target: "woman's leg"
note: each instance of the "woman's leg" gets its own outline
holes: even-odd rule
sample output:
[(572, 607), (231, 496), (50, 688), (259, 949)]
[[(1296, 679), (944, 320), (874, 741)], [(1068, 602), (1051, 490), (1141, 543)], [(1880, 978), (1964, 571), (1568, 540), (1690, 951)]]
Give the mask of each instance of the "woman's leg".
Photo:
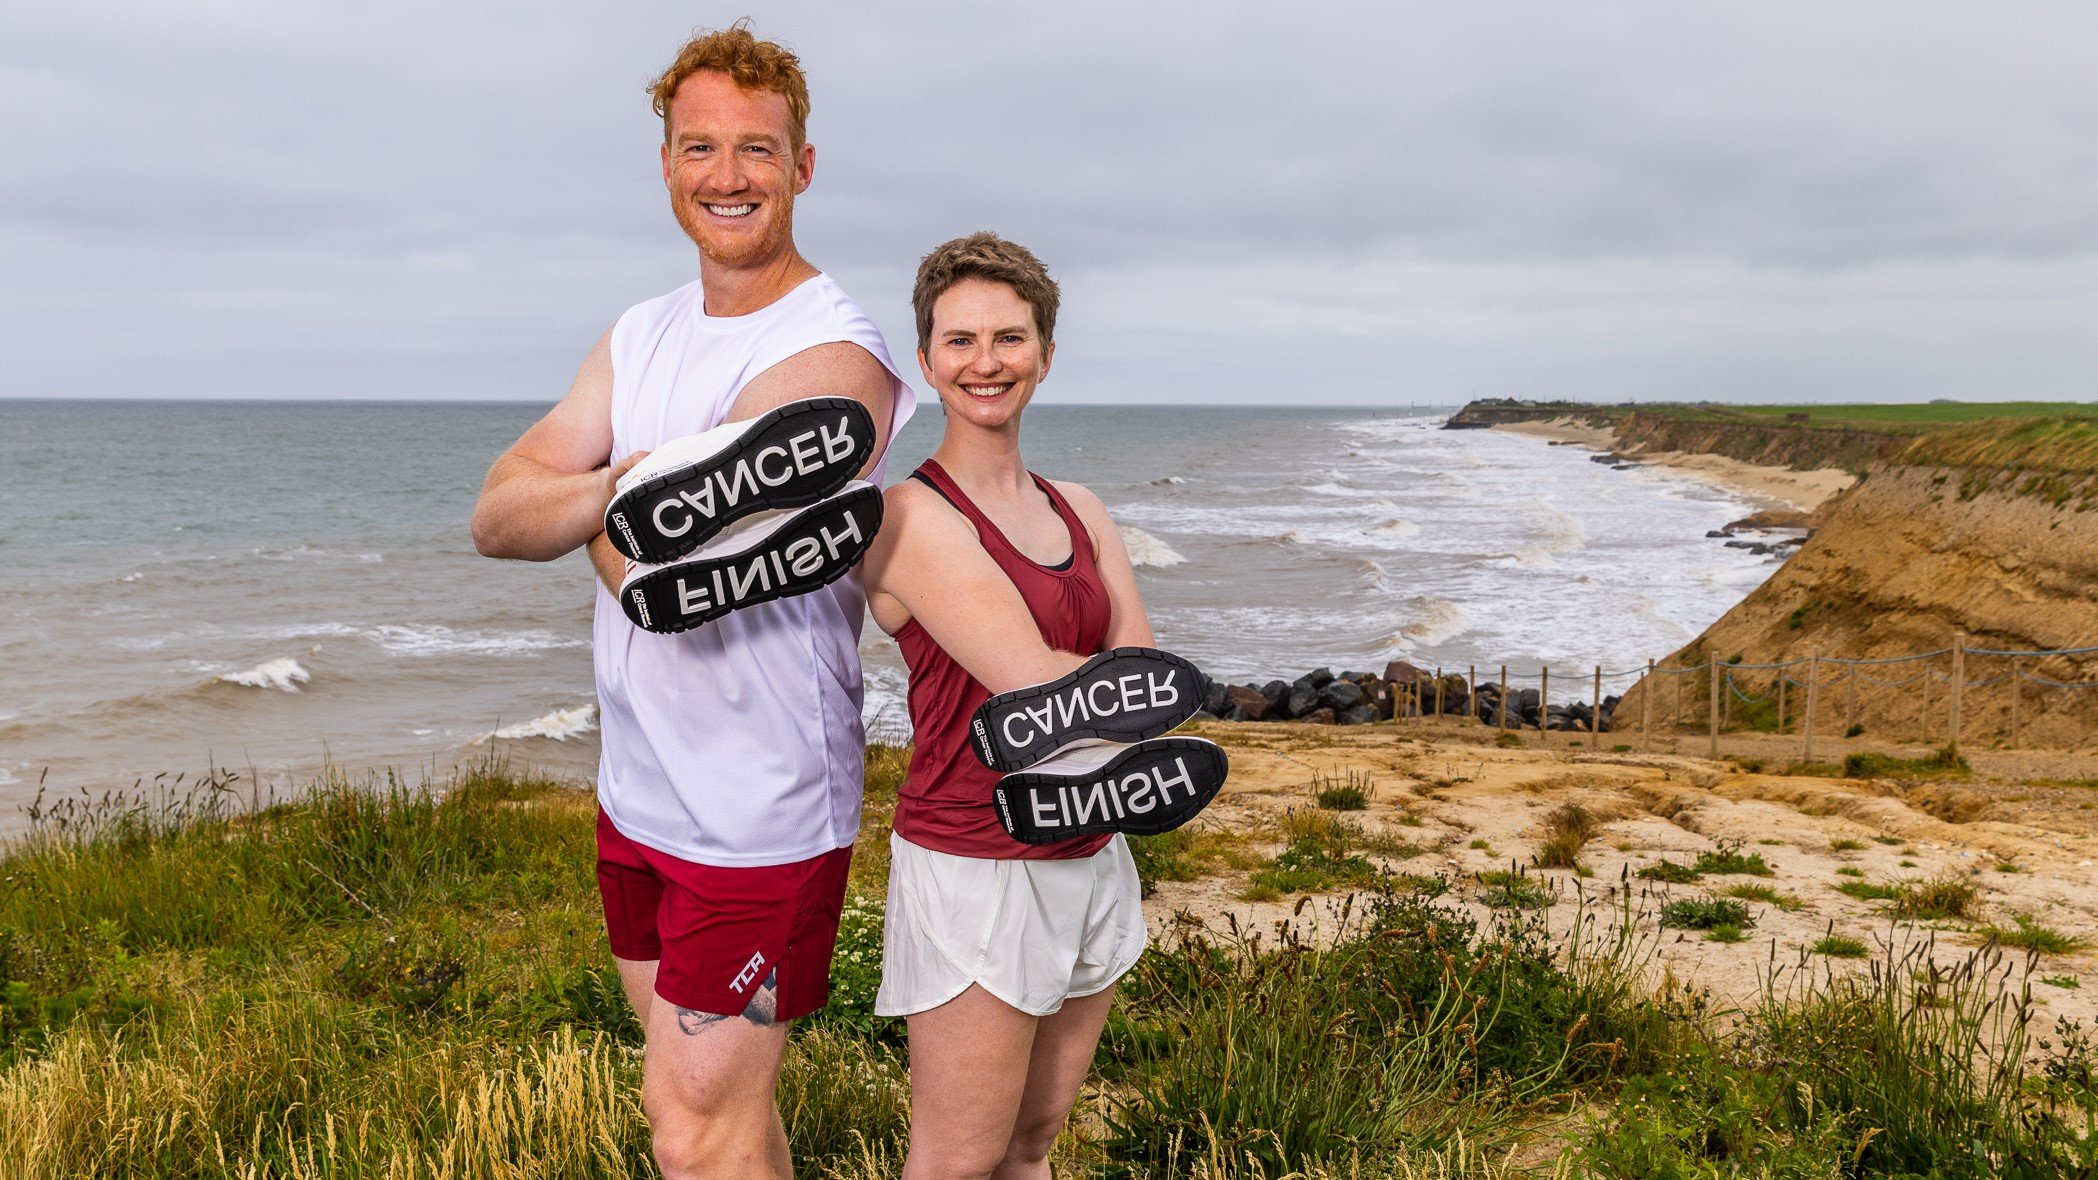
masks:
[(912, 1134), (902, 1177), (908, 1180), (971, 1180), (993, 1176), (1007, 1156), (1025, 1095), (1031, 1090), (1030, 1059), (1038, 1028), (1064, 1014), (1039, 1020), (1005, 1003), (973, 984), (959, 996), (939, 1007), (908, 1017)]
[(995, 1171), (996, 1180), (1048, 1180), (1051, 1174), (1047, 1156), (1063, 1126), (1092, 1067), (1096, 1048), (1106, 1022), (1116, 988), (1111, 985), (1100, 993), (1067, 1000), (1058, 1012), (1039, 1020), (1034, 1037), (1026, 1084), (1004, 1159)]

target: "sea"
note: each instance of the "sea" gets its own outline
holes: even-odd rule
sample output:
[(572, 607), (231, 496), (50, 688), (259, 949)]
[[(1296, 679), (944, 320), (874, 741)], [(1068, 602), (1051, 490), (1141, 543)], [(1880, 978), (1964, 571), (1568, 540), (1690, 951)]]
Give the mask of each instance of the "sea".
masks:
[[(466, 523), (489, 462), (547, 409), (533, 404), (0, 401), (0, 833), (24, 828), (33, 800), (154, 788), (227, 771), (260, 796), (291, 791), (325, 770), (395, 769), (413, 780), (500, 752), (558, 773), (587, 777), (596, 765), (596, 716), (590, 662), (591, 570), (579, 554), (543, 564), (480, 558)], [(1648, 464), (1615, 471), (1582, 449), (1500, 431), (1439, 429), (1453, 408), (1359, 409), (1043, 405), (1028, 412), (1022, 446), (1034, 471), (1095, 489), (1122, 527), (1159, 642), (1226, 680), (1257, 683), (1322, 667), (1376, 671), (1393, 659), (1489, 675), (1553, 668), (1554, 698), (1584, 698), (1598, 667), (1621, 692), (1624, 673), (1685, 644), (1770, 574), (1776, 564), (1706, 536), (1756, 506), (1704, 478)], [(869, 623), (861, 643), (870, 733), (905, 740), (904, 670), (893, 643)], [(943, 419), (928, 403), (895, 443), (889, 479), (904, 477), (938, 442)]]

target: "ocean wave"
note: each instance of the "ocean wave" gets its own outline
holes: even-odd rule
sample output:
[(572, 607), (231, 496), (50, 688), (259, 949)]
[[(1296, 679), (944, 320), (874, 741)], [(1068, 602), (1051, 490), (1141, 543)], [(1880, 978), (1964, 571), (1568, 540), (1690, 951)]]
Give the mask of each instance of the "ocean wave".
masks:
[(490, 738), (508, 740), (539, 738), (564, 741), (595, 731), (597, 727), (597, 704), (593, 702), (551, 712), (527, 722), (499, 728), (489, 735), (477, 740), (476, 744), (483, 744)]
[(1152, 486), (1170, 486), (1188, 483), (1187, 477), (1176, 475), (1168, 475), (1148, 481)]
[(1187, 559), (1154, 536), (1134, 526), (1120, 525), (1118, 528), (1133, 567), (1161, 568), (1185, 563)]
[(1378, 594), (1389, 594), (1392, 590), (1387, 569), (1375, 559), (1358, 559), (1354, 566), (1367, 588)]
[(121, 583), (131, 583), (143, 580), (145, 576), (142, 571), (136, 571), (117, 579)]
[(1352, 488), (1330, 481), (1300, 488), (1302, 492), (1323, 496), (1342, 498), (1359, 498), (1369, 494), (1359, 489)]
[(1443, 644), (1469, 627), (1470, 618), (1459, 604), (1445, 599), (1426, 596), (1415, 596), (1406, 600), (1407, 621), (1381, 639), (1382, 654), (1386, 656), (1404, 654), (1420, 648)]
[(289, 562), (301, 560), (312, 560), (374, 564), (384, 562), (383, 554), (375, 552), (345, 552), (316, 547), (303, 543), (288, 549), (266, 546), (250, 549), (249, 555), (263, 560), (277, 562)]
[(1268, 539), (1279, 543), (1297, 545), (1308, 545), (1312, 542), (1305, 534), (1297, 530), (1290, 530), (1281, 534), (1274, 536)]
[(243, 671), (225, 673), (215, 678), (220, 681), (248, 687), (273, 689), (295, 693), (299, 691), (298, 684), (311, 681), (310, 673), (294, 659), (287, 657), (268, 661)]
[(420, 657), (461, 654), (484, 655), (516, 655), (548, 650), (589, 647), (589, 639), (564, 637), (545, 630), (510, 632), (457, 631), (438, 624), (412, 625), (386, 624), (369, 630), (368, 636), (390, 655)]
[(22, 781), (5, 766), (0, 766), (0, 786), (15, 785)]
[(1371, 527), (1370, 532), (1397, 539), (1409, 538), (1417, 535), (1420, 531), (1419, 526), (1413, 522), (1402, 518), (1393, 517)]

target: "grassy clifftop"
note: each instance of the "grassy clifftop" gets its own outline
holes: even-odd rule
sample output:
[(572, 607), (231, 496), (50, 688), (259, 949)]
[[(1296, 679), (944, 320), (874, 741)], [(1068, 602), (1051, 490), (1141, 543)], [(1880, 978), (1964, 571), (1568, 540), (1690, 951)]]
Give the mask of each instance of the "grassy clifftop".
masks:
[(2054, 471), (2098, 470), (2098, 404), (2040, 402), (1812, 405), (1628, 404), (1616, 405), (1490, 399), (1469, 404), (1450, 419), (1451, 427), (1481, 427), (1515, 422), (1560, 420), (1613, 429), (1617, 448), (1629, 452), (1678, 451), (1709, 454), (1801, 470), (1832, 467), (1862, 474), (1879, 460), (1950, 466), (2038, 467)]

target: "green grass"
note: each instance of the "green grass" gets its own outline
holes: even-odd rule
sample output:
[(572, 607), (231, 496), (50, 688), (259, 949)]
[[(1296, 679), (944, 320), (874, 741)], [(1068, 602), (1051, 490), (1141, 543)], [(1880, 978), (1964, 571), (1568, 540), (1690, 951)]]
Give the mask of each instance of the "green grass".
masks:
[[(340, 782), (254, 816), (237, 814), (238, 788), (69, 809), (0, 856), (0, 1169), (24, 1177), (581, 1178), (655, 1175), (640, 1098), (639, 1036), (605, 948), (593, 874), (593, 801), (588, 793), (488, 764), (434, 786)], [(1653, 934), (1626, 897), (1614, 914), (1569, 897), (1547, 935), (1541, 915), (1507, 904), (1484, 921), (1441, 897), (1446, 881), (1378, 876), (1315, 932), (1208, 933), (1176, 926), (1126, 976), (1072, 1127), (1051, 1157), (1060, 1176), (1234, 1180), (1584, 1176), (1854, 1175), (2045, 1176), (2089, 1174), (2094, 1048), (2077, 1030), (2037, 1049), (2018, 1030), (2031, 1019), (1995, 947), (1949, 965), (1906, 960), (1764, 996), (1722, 1020), (1708, 998), (1647, 970)], [(901, 1022), (874, 1017), (882, 907), (859, 867), (877, 860), (903, 758), (883, 749), (869, 754), (869, 804), (826, 1011), (793, 1029), (779, 1093), (798, 1173), (867, 1180), (900, 1170), (910, 1107)], [(1307, 807), (1281, 825), (1287, 844), (1346, 859), (1359, 835), (1342, 816)], [(1143, 846), (1150, 873), (1236, 847), (1199, 832)], [(1742, 900), (1700, 899), (1709, 909), (1674, 914), (1723, 941), (1750, 929)], [(1480, 877), (1485, 889), (1542, 895), (1534, 877), (1515, 872)]]
[(1868, 778), (1963, 777), (1971, 774), (1971, 768), (1964, 757), (1947, 748), (1919, 758), (1902, 758), (1875, 752), (1855, 752), (1846, 756), (1843, 766), (1843, 778)]
[(1891, 901), (1900, 898), (1903, 892), (1903, 886), (1871, 883), (1861, 879), (1855, 879), (1835, 883), (1833, 887), (1838, 891), (1858, 900), (1867, 901)]
[(1892, 916), (1907, 920), (1941, 920), (1970, 917), (1978, 895), (1977, 887), (1965, 878), (1950, 873), (1925, 879), (1906, 882), (1901, 886), (1891, 908)]
[(1317, 806), (1324, 809), (1336, 811), (1357, 811), (1366, 809), (1375, 794), (1374, 783), (1367, 774), (1353, 769), (1348, 769), (1338, 778), (1315, 770), (1310, 790)]
[(1252, 873), (1240, 896), (1247, 900), (1273, 900), (1293, 894), (1330, 892), (1374, 885), (1380, 874), (1375, 864), (1354, 849), (1365, 837), (1356, 822), (1322, 810), (1290, 809), (1278, 824), (1285, 843), (1284, 850)]
[(1660, 912), (1660, 925), (1664, 927), (1704, 930), (1710, 930), (1723, 926), (1739, 929), (1753, 926), (1756, 922), (1744, 904), (1734, 899), (1698, 897), (1678, 899), (1665, 903)]
[(1695, 883), (1702, 875), (1693, 867), (1679, 864), (1664, 859), (1654, 864), (1642, 868), (1634, 874), (1639, 878), (1663, 883), (1680, 884)]
[(1547, 812), (1542, 821), (1545, 836), (1533, 860), (1537, 866), (1547, 868), (1580, 869), (1579, 856), (1586, 845), (1600, 834), (1604, 822), (1596, 814), (1577, 802), (1567, 802)]
[(1977, 928), (1974, 933), (2011, 947), (2046, 954), (2068, 954), (2085, 949), (2091, 944), (2088, 938), (2065, 934), (2041, 923), (2027, 913), (2014, 912), (2012, 916), (2014, 925), (2008, 928), (1994, 925)]
[(1774, 906), (1784, 912), (1796, 912), (1804, 908), (1805, 902), (1796, 895), (1781, 892), (1768, 885), (1744, 883), (1729, 886), (1721, 891), (1724, 896), (1745, 900), (1755, 901)]
[(1763, 877), (1774, 876), (1774, 871), (1764, 860), (1760, 853), (1742, 853), (1739, 841), (1723, 842), (1717, 850), (1701, 852), (1692, 867), (1696, 873), (1710, 875), (1749, 875)]
[(1863, 941), (1845, 936), (1828, 935), (1814, 942), (1809, 948), (1812, 953), (1833, 958), (1864, 958), (1870, 950)]
[(1490, 908), (1516, 910), (1546, 907), (1551, 904), (1551, 894), (1546, 886), (1526, 873), (1518, 870), (1501, 870), (1478, 873), (1477, 878), (1483, 888), (1480, 900)]

